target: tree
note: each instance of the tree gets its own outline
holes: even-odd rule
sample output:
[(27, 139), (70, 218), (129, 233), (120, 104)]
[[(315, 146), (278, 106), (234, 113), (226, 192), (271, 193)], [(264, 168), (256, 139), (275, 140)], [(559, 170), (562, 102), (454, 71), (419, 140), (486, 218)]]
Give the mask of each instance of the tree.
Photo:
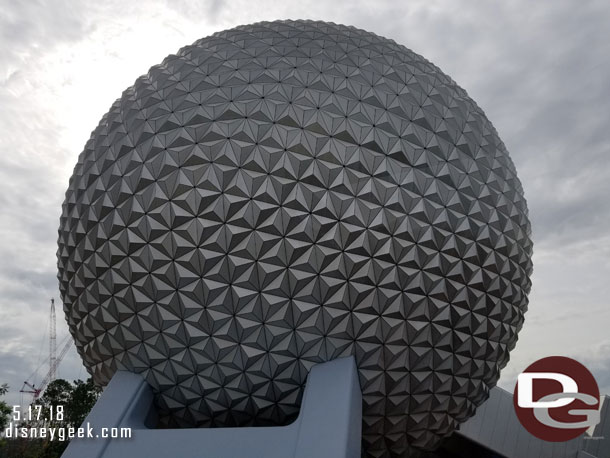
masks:
[[(11, 416), (12, 409), (7, 405), (5, 401), (0, 401), (0, 430), (3, 431), (9, 424)], [(9, 386), (5, 383), (0, 386), (0, 396), (4, 396), (8, 392)]]
[[(67, 426), (66, 421), (66, 409), (71, 400), (74, 388), (69, 382), (63, 379), (56, 379), (49, 384), (41, 397), (32, 404), (42, 406), (42, 416), (45, 420), (38, 422), (40, 426), (58, 427)], [(58, 407), (62, 410), (61, 417), (57, 418)]]
[(101, 394), (102, 388), (94, 384), (92, 378), (90, 378), (85, 382), (78, 380), (74, 381), (74, 385), (70, 399), (66, 406), (67, 421), (70, 426), (77, 427), (81, 426), (81, 425)]
[[(32, 404), (32, 411), (37, 413), (37, 405), (41, 410), (40, 419), (34, 418), (22, 421), (18, 427), (37, 428), (43, 427), (62, 428), (80, 427), (101, 393), (101, 388), (94, 385), (90, 377), (87, 381), (76, 380), (72, 383), (62, 379), (57, 379), (50, 383), (41, 397)], [(16, 438), (4, 440), (0, 447), (0, 458), (20, 456), (26, 458), (59, 458), (67, 446), (69, 442), (45, 439), (29, 439)], [(3, 384), (0, 388), (0, 396), (6, 392), (7, 386)], [(12, 410), (8, 409), (9, 418)], [(61, 410), (62, 414), (58, 415)]]

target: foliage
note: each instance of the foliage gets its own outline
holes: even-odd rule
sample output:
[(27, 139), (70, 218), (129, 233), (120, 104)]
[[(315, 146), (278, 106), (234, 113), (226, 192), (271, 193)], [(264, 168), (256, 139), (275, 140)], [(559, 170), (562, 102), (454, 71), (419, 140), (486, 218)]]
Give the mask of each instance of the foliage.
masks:
[[(95, 386), (91, 378), (86, 381), (76, 380), (72, 383), (62, 379), (58, 379), (50, 383), (41, 397), (32, 403), (32, 419), (26, 417), (20, 422), (19, 427), (34, 428), (48, 427), (53, 428), (79, 428), (101, 393), (101, 388)], [(44, 439), (5, 438), (0, 440), (0, 458), (22, 457), (27, 458), (59, 458), (67, 446), (69, 441), (63, 441)], [(5, 394), (8, 387), (3, 384), (0, 388), (0, 395)], [(8, 408), (7, 424), (10, 420), (12, 409)], [(0, 416), (2, 411), (2, 404), (0, 400)], [(23, 411), (27, 413), (28, 409), (25, 405)], [(63, 409), (63, 415), (56, 414)], [(39, 419), (37, 413), (40, 409)]]
[[(8, 425), (10, 421), (10, 416), (12, 409), (4, 401), (0, 401), (0, 430), (4, 430)], [(8, 391), (8, 386), (5, 382), (5, 384), (0, 385), (0, 396), (4, 396)]]
[(90, 378), (86, 381), (78, 380), (75, 381), (70, 399), (66, 406), (67, 421), (71, 426), (78, 427), (81, 425), (101, 394), (102, 389), (94, 384), (92, 378)]

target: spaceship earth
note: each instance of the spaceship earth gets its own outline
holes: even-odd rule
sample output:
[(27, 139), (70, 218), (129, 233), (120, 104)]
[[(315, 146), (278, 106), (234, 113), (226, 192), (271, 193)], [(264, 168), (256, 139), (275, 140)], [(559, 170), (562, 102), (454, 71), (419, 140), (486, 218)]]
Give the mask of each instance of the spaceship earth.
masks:
[(354, 354), (363, 397), (363, 451), (366, 456), (403, 456), (413, 449), (432, 450), (485, 400), (515, 344), (529, 300), (532, 246), (526, 203), (512, 160), (492, 124), (465, 91), (427, 60), (395, 42), (352, 27), (316, 21), (274, 21), (238, 27), (204, 38), (168, 57), (127, 89), (102, 119), (80, 155), (66, 193), (59, 229), (58, 276), (68, 326), (85, 365), (98, 384), (106, 384), (117, 369), (140, 372), (153, 388), (163, 426), (231, 426), (288, 424), (297, 416), (307, 373), (314, 364)]

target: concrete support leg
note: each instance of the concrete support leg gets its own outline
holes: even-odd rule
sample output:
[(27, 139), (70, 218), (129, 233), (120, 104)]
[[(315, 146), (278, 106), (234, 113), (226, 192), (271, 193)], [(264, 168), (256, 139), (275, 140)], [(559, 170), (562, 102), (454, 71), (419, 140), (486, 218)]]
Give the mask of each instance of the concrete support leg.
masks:
[[(83, 427), (92, 429), (93, 438), (73, 439), (62, 458), (168, 457), (203, 458), (323, 458), (360, 458), (362, 412), (360, 387), (354, 358), (350, 357), (319, 364), (312, 368), (306, 384), (300, 414), (293, 424), (281, 427), (210, 428), (186, 429), (154, 429), (156, 418), (151, 389), (141, 376), (123, 371), (117, 372), (84, 422)], [(119, 428), (131, 428), (131, 438), (102, 438), (102, 428)]]

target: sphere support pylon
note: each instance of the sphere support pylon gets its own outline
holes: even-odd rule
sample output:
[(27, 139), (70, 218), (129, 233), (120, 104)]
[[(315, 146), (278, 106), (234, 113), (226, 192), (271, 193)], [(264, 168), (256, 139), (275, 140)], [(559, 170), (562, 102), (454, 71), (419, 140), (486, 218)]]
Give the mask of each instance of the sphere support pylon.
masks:
[[(247, 457), (286, 458), (317, 458), (326, 456), (337, 458), (359, 458), (361, 453), (362, 400), (355, 360), (353, 356), (319, 364), (313, 367), (308, 376), (299, 415), (295, 421), (287, 426), (269, 427), (156, 429), (157, 421), (152, 390), (146, 381), (139, 375), (126, 371), (117, 371), (82, 426), (85, 432), (91, 431), (92, 438), (73, 439), (61, 458), (79, 458), (84, 456), (99, 458), (115, 458), (127, 456), (134, 458), (179, 456), (185, 458), (224, 458)], [(94, 438), (103, 430), (120, 432), (130, 429), (130, 438)]]

